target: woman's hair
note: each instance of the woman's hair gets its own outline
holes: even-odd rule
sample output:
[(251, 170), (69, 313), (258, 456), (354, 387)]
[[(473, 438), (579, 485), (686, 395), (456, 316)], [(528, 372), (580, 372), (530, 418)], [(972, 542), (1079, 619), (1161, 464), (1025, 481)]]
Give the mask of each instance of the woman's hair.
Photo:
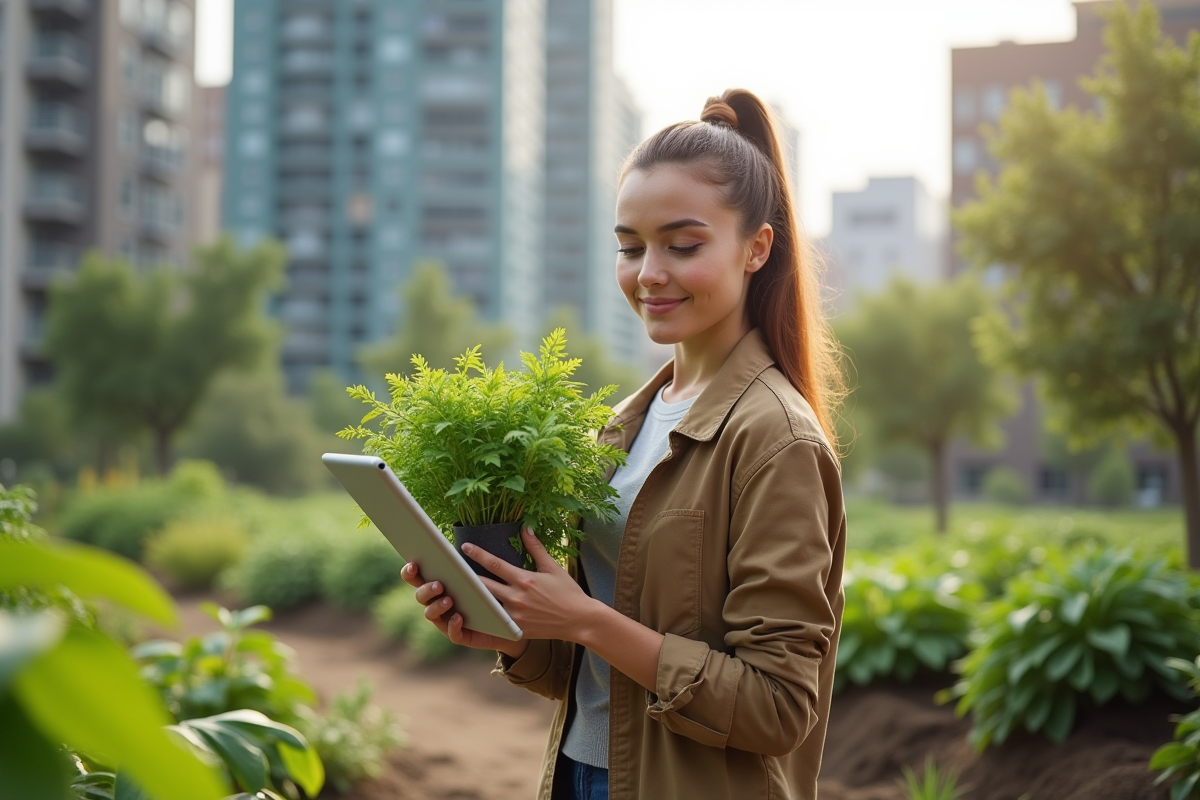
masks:
[(631, 170), (647, 171), (664, 164), (680, 165), (692, 171), (699, 179), (721, 188), (727, 205), (741, 214), (743, 236), (748, 237), (768, 222), (775, 233), (768, 261), (751, 277), (747, 306), (751, 324), (761, 330), (781, 371), (812, 407), (830, 443), (837, 448), (834, 412), (845, 392), (839, 360), (840, 351), (821, 313), (816, 257), (800, 232), (783, 151), (772, 112), (756, 95), (744, 89), (731, 89), (707, 100), (700, 121), (686, 121), (667, 126), (641, 143), (627, 158), (621, 173), (622, 178)]

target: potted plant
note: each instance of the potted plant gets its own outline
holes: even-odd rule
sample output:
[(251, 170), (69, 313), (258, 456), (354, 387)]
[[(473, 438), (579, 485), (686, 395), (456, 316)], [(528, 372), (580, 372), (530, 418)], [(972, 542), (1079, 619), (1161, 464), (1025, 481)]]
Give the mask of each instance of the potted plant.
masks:
[[(517, 566), (533, 567), (520, 541), (520, 526), (529, 525), (550, 554), (561, 562), (578, 554), (580, 516), (610, 521), (616, 514), (615, 491), (606, 480), (608, 468), (625, 463), (625, 452), (595, 440), (595, 432), (610, 421), (613, 411), (602, 402), (617, 388), (609, 385), (585, 398), (572, 376), (582, 360), (566, 358), (566, 333), (560, 327), (543, 340), (538, 356), (522, 351), (523, 371), (505, 371), (503, 364), (488, 370), (476, 345), (456, 359), (457, 370), (432, 369), (419, 354), (412, 357), (413, 375), (386, 375), (392, 401), (384, 403), (363, 385), (347, 388), (350, 395), (371, 407), (360, 424), (338, 432), (343, 439), (364, 439), (363, 452), (385, 460), (435, 523), (461, 551), (462, 543), (471, 542)], [(468, 559), (478, 574), (490, 574)], [(366, 426), (371, 420), (379, 420), (377, 431)]]

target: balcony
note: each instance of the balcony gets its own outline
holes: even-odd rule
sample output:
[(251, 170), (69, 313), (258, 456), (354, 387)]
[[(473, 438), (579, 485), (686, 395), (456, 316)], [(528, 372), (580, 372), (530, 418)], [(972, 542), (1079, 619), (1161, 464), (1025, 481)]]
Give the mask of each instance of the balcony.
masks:
[(186, 161), (186, 155), (184, 150), (150, 146), (143, 146), (140, 162), (142, 173), (147, 176), (163, 182), (168, 182), (176, 178), (183, 169)]
[(25, 137), (27, 149), (37, 152), (54, 153), (77, 157), (84, 152), (87, 142), (83, 115), (74, 107), (66, 103), (38, 101), (34, 104), (32, 117)]
[(36, 33), (26, 68), (27, 75), (30, 80), (45, 83), (56, 84), (70, 88), (80, 88), (86, 84), (88, 77), (88, 66), (81, 41), (73, 35), (61, 32), (42, 32)]
[(333, 56), (331, 51), (323, 49), (319, 50), (297, 49), (283, 55), (281, 66), (281, 73), (289, 76), (312, 75), (330, 75), (333, 70)]
[(29, 9), (35, 13), (56, 17), (74, 22), (84, 22), (88, 15), (90, 4), (89, 0), (29, 0)]
[(142, 42), (148, 47), (171, 59), (177, 59), (186, 51), (188, 43), (186, 38), (160, 25), (142, 27)]
[(83, 189), (79, 180), (73, 175), (61, 173), (43, 173), (32, 178), (24, 208), (26, 219), (35, 222), (57, 223), (68, 225), (77, 225), (84, 221), (86, 206)]
[(330, 198), (332, 191), (331, 181), (311, 178), (291, 178), (278, 181), (278, 191), (281, 202), (304, 200), (321, 200)]
[(30, 244), (30, 249), (25, 269), (21, 272), (22, 284), (26, 289), (37, 290), (46, 290), (55, 279), (73, 274), (79, 261), (79, 250), (72, 245), (61, 242), (33, 239)]

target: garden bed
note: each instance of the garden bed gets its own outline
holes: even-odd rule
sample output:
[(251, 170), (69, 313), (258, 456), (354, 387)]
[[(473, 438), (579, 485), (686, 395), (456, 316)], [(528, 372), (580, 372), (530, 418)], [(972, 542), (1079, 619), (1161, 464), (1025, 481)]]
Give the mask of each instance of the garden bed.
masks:
[[(321, 603), (308, 603), (263, 626), (297, 651), (299, 670), (325, 700), (365, 676), (376, 686), (375, 702), (401, 715), (408, 744), (389, 758), (383, 775), (359, 783), (347, 797), (356, 800), (529, 800), (535, 796), (540, 762), (554, 705), (489, 675), (491, 660), (481, 655), (435, 665), (417, 665), (402, 646), (388, 643), (365, 614), (340, 611)], [(905, 765), (918, 768), (930, 754), (939, 766), (960, 770), (969, 800), (1129, 800), (1160, 800), (1168, 795), (1146, 767), (1155, 748), (1172, 737), (1168, 715), (1185, 711), (1187, 706), (1157, 697), (1133, 708), (1118, 701), (1102, 710), (1081, 712), (1075, 733), (1060, 747), (1038, 737), (1016, 734), (1004, 745), (977, 756), (966, 743), (967, 721), (956, 719), (952, 707), (935, 705), (931, 696), (948, 681), (940, 677), (908, 685), (890, 684), (849, 688), (834, 698), (821, 782), (821, 800), (900, 800), (904, 795), (895, 783)], [(193, 596), (179, 600), (187, 634), (210, 631), (216, 623), (197, 609), (201, 599)]]

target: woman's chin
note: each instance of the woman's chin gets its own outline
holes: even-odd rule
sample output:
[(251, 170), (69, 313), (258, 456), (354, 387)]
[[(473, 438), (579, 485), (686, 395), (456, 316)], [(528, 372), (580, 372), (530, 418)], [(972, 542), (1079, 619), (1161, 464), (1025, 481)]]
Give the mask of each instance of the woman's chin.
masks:
[(677, 326), (663, 323), (656, 320), (645, 320), (645, 326), (648, 337), (657, 344), (662, 345), (673, 345), (683, 341), (685, 337), (681, 335)]

